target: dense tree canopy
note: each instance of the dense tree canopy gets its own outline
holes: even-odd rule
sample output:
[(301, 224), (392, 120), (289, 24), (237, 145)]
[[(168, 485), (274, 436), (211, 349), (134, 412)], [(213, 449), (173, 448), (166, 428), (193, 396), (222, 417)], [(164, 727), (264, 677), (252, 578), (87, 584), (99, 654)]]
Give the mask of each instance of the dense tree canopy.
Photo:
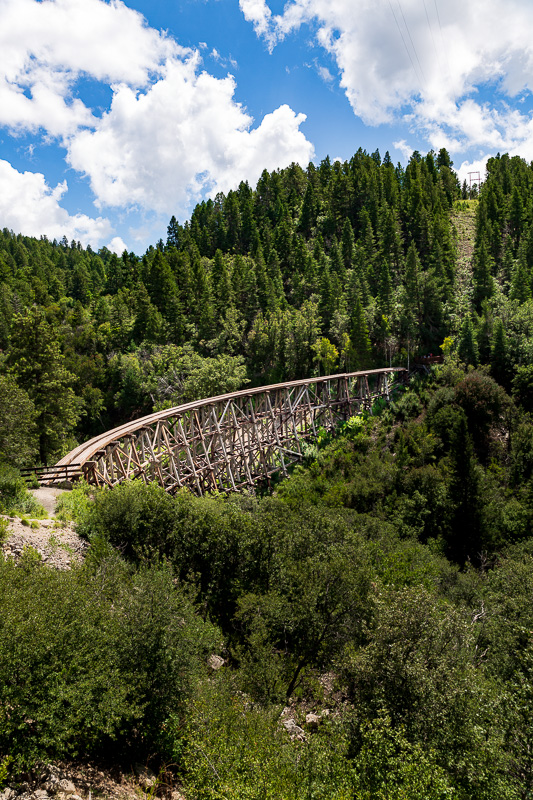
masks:
[[(193, 379), (184, 374), (177, 386), (174, 365), (167, 360), (168, 347), (185, 348), (191, 371), (212, 372), (217, 359), (236, 358), (222, 368), (235, 377), (225, 384), (229, 387), (295, 378), (336, 369), (357, 369), (408, 358), (420, 350), (436, 350), (452, 326), (456, 308), (456, 251), (450, 212), (460, 193), (446, 154), (414, 155), (405, 170), (385, 158), (359, 150), (349, 161), (289, 168), (271, 173), (264, 171), (255, 189), (242, 182), (237, 190), (200, 203), (184, 225), (171, 218), (166, 243), (160, 242), (141, 257), (125, 252), (120, 257), (103, 248), (98, 254), (75, 243), (30, 239), (5, 230), (0, 235), (0, 346), (6, 355), (0, 369), (10, 372), (36, 405), (41, 462), (62, 452), (71, 435), (80, 439), (171, 400), (189, 399)], [(220, 388), (216, 380), (196, 381), (195, 394)], [(520, 239), (523, 214), (515, 215), (514, 239)], [(479, 303), (488, 294), (479, 289)]]

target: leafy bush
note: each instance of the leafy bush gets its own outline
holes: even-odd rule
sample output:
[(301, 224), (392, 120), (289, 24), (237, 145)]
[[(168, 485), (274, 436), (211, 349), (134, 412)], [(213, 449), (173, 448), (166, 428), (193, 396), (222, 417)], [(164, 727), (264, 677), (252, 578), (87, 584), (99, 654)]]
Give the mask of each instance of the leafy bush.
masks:
[(34, 463), (38, 453), (37, 440), (36, 410), (34, 404), (25, 390), (18, 386), (13, 376), (9, 374), (0, 374), (0, 464), (4, 462), (19, 467), (27, 466)]
[(514, 400), (518, 403), (528, 412), (533, 412), (533, 364), (520, 365), (516, 369), (516, 374), (512, 381), (512, 395)]
[(353, 745), (357, 750), (364, 746), (366, 722), (384, 715), (389, 718), (395, 730), (404, 729), (401, 738), (422, 744), (425, 752), (438, 754), (437, 761), (454, 779), (454, 784), (461, 789), (460, 797), (490, 798), (504, 796), (495, 789), (504, 781), (507, 758), (500, 744), (494, 709), (496, 687), (488, 682), (476, 662), (476, 629), (470, 617), (461, 609), (443, 602), (419, 587), (378, 593), (367, 645), (363, 648), (347, 647), (344, 665), (344, 678), (354, 706)]
[(9, 766), (12, 760), (12, 756), (6, 756), (0, 760), (0, 790), (2, 789), (5, 783), (8, 773)]
[(494, 379), (480, 371), (471, 371), (455, 388), (455, 401), (465, 412), (468, 423), (468, 427), (478, 451), (484, 453), (487, 446), (487, 440), (490, 429), (501, 421), (501, 417), (510, 408), (510, 399), (504, 390)]
[(88, 514), (91, 498), (97, 491), (94, 486), (88, 484), (83, 480), (75, 483), (71, 490), (63, 493), (57, 498), (55, 514), (58, 519), (66, 522), (73, 521), (82, 523)]
[(172, 497), (168, 494), (156, 483), (144, 484), (141, 480), (121, 483), (112, 489), (95, 493), (94, 503), (86, 503), (86, 489), (80, 488), (73, 499), (77, 506), (76, 513), (79, 518), (79, 532), (89, 537), (96, 535), (103, 536), (130, 557), (138, 558), (151, 553), (165, 553), (165, 544), (174, 527), (176, 520), (176, 505)]
[(0, 513), (11, 515), (20, 514), (30, 515), (36, 517), (46, 517), (47, 515), (43, 508), (27, 490), (26, 485), (16, 469), (5, 467), (0, 467)]
[(4, 519), (0, 518), (0, 546), (4, 544), (8, 537), (9, 533), (9, 528), (8, 521)]
[(354, 771), (355, 775), (354, 800), (403, 800), (407, 798), (424, 798), (424, 800), (455, 800), (460, 796), (451, 784), (445, 770), (439, 765), (434, 751), (427, 752), (418, 744), (413, 744), (407, 739), (404, 729), (393, 726), (389, 717), (383, 715), (364, 726), (362, 746), (355, 760)]
[(164, 722), (171, 709), (179, 716), (202, 668), (208, 652), (219, 646), (216, 631), (197, 617), (188, 595), (174, 583), (172, 572), (166, 565), (144, 567), (134, 573), (116, 557), (68, 572), (52, 571), (26, 555), (18, 568), (11, 560), (0, 560), (0, 752), (12, 754), (18, 768), (35, 763), (36, 759), (96, 754), (110, 750), (132, 750), (142, 759), (160, 748), (164, 756)]
[(398, 400), (394, 402), (393, 409), (400, 420), (405, 420), (410, 419), (418, 416), (422, 410), (422, 404), (417, 394), (413, 391), (408, 391), (400, 396)]
[(213, 680), (200, 686), (192, 704), (185, 726), (174, 724), (174, 761), (181, 765), (184, 785), (188, 797), (209, 800), (228, 798), (235, 800), (250, 800), (257, 797), (266, 800), (303, 800), (326, 797), (330, 800), (352, 800), (352, 768), (347, 755), (347, 742), (340, 724), (324, 721), (323, 729), (302, 741), (291, 741), (280, 720), (278, 709), (263, 710), (253, 706), (240, 692), (230, 676), (219, 673)]

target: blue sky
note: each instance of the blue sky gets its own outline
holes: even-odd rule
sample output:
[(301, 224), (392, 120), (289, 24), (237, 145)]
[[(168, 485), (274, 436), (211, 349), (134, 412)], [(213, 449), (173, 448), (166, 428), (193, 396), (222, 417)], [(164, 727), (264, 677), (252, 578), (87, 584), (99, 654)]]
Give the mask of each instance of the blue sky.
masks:
[(270, 170), (326, 157), (347, 159), (358, 149), (389, 151), (393, 160), (405, 163), (411, 152), (447, 147), (462, 179), (471, 170), (483, 172), (487, 157), (502, 151), (533, 159), (533, 2), (527, 0), (262, 0), (0, 0), (0, 225), (28, 235), (75, 239), (92, 246), (140, 253), (166, 234), (166, 225), (173, 214), (183, 223), (198, 200), (237, 186), (241, 179), (254, 185), (264, 167)]

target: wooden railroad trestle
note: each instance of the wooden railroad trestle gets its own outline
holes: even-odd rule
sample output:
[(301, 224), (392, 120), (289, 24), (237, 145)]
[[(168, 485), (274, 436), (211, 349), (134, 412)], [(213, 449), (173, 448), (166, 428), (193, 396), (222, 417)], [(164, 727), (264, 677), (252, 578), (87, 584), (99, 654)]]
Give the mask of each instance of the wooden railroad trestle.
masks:
[[(246, 390), (193, 402), (152, 414), (103, 434), (76, 448), (51, 469), (66, 467), (75, 468), (91, 484), (110, 487), (129, 479), (140, 478), (147, 482), (156, 480), (170, 493), (184, 486), (196, 493), (239, 491), (278, 472), (286, 476), (288, 466), (302, 458), (302, 444), (315, 438), (320, 428), (334, 429), (338, 423), (365, 409), (370, 410), (377, 397), (389, 398), (395, 377), (403, 380), (408, 373), (402, 368), (390, 368), (307, 379)], [(57, 480), (52, 472), (45, 472), (40, 477), (41, 483), (53, 483)]]

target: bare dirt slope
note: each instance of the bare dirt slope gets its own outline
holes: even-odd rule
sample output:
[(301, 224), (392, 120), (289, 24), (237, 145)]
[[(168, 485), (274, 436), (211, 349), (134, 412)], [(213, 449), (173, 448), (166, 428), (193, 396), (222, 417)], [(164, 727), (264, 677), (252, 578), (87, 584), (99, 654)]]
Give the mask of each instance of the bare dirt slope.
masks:
[(43, 562), (57, 569), (69, 569), (74, 562), (78, 562), (82, 560), (88, 544), (78, 536), (73, 526), (59, 521), (55, 519), (55, 508), (57, 499), (63, 490), (50, 487), (42, 487), (31, 492), (48, 513), (50, 519), (25, 519), (24, 523), (20, 517), (2, 517), (8, 521), (8, 536), (1, 548), (5, 556), (20, 559), (25, 547), (32, 547), (41, 557)]

